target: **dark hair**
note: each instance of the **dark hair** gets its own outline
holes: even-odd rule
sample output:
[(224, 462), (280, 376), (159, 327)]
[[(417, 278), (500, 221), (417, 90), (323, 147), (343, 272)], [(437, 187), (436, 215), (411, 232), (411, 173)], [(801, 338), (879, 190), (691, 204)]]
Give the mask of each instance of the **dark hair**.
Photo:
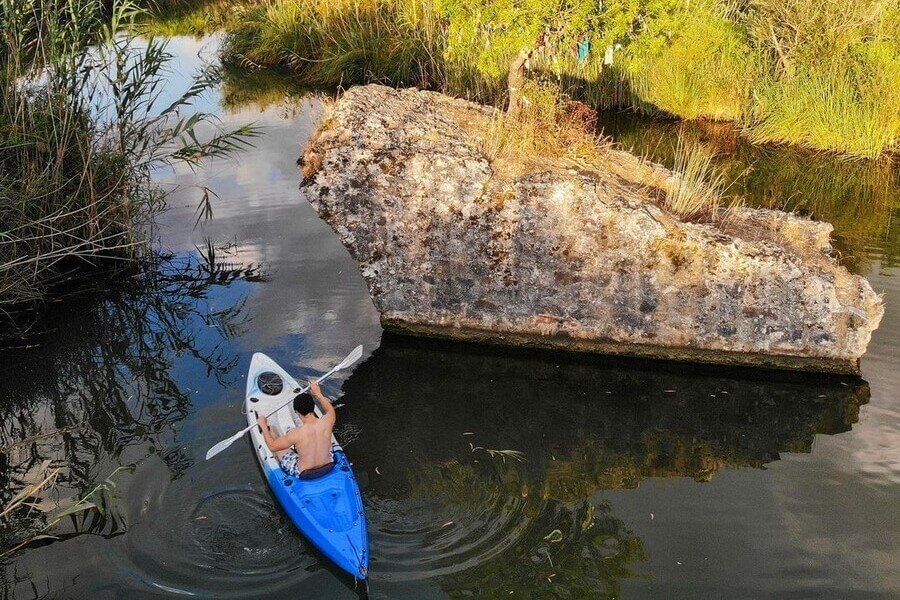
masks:
[(296, 412), (304, 416), (314, 412), (315, 404), (313, 398), (309, 393), (303, 393), (296, 396), (293, 401), (293, 407)]

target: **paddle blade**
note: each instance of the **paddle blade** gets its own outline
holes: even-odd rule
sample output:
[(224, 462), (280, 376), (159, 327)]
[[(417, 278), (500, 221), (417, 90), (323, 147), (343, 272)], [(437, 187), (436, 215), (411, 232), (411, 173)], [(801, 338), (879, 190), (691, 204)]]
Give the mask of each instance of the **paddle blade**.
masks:
[(236, 434), (216, 444), (207, 451), (206, 456), (206, 460), (208, 460), (226, 449), (245, 434), (250, 429), (244, 429)]
[(363, 353), (363, 346), (359, 345), (340, 363), (334, 368), (334, 371), (341, 370), (346, 368), (353, 364), (360, 359)]

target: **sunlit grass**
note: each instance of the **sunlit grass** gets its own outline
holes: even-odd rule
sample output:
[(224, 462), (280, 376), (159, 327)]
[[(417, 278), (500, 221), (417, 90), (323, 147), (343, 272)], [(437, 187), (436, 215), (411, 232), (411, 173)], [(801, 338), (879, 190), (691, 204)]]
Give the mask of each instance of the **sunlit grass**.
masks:
[[(234, 64), (287, 67), (298, 71), (307, 84), (333, 86), (375, 82), (399, 86), (416, 85), (503, 107), (506, 99), (506, 70), (517, 47), (509, 46), (534, 29), (535, 14), (547, 19), (548, 45), (536, 48), (530, 64), (530, 77), (541, 80), (556, 79), (563, 92), (599, 108), (626, 108), (690, 119), (736, 121), (750, 138), (759, 143), (782, 142), (867, 158), (900, 150), (900, 95), (895, 91), (900, 75), (900, 49), (896, 35), (900, 22), (898, 3), (869, 0), (750, 0), (738, 4), (729, 0), (612, 0), (600, 4), (580, 0), (560, 5), (560, 13), (535, 0), (507, 4), (464, 0), (241, 0), (235, 4), (226, 0), (184, 1), (193, 8), (176, 28), (194, 32), (222, 19), (229, 34), (226, 55)], [(580, 58), (574, 50), (578, 38), (592, 42), (589, 54)], [(565, 15), (583, 18), (576, 26)], [(234, 15), (219, 7), (233, 5)]]
[[(859, 86), (850, 72), (812, 72), (797, 75), (786, 81), (773, 81), (758, 91), (756, 112), (760, 116), (747, 127), (747, 134), (753, 141), (763, 143), (784, 141), (816, 149), (833, 150), (856, 156), (874, 158), (896, 147), (900, 136), (900, 101), (896, 89), (886, 89), (881, 93), (870, 83)], [(894, 87), (900, 82), (900, 61), (898, 61), (897, 78), (892, 79)]]
[(239, 20), (245, 12), (255, 5), (261, 4), (265, 0), (169, 0), (149, 3), (147, 13), (141, 16), (137, 24), (136, 30), (144, 34), (168, 37), (177, 36), (203, 36), (225, 28), (227, 24)]
[(568, 161), (577, 165), (599, 165), (610, 146), (594, 134), (590, 116), (579, 112), (578, 105), (559, 92), (558, 86), (546, 83), (527, 82), (522, 91), (522, 107), (514, 113), (498, 112), (492, 119), (481, 140), (481, 146), (486, 157), (493, 162), (503, 160), (508, 163), (518, 162), (527, 164), (535, 161), (558, 160)]
[(666, 192), (665, 205), (667, 209), (685, 219), (696, 219), (700, 218), (713, 219), (718, 215), (728, 186), (722, 172), (715, 167), (713, 152), (699, 144), (686, 143), (680, 136), (675, 153), (675, 162), (673, 170), (676, 176)]
[(228, 39), (226, 54), (234, 61), (268, 65), (284, 65), (301, 71), (307, 83), (318, 85), (341, 85), (377, 81), (399, 85), (417, 85), (426, 87), (443, 80), (441, 56), (443, 39), (440, 33), (440, 23), (428, 4), (417, 0), (275, 0), (248, 13), (245, 22), (234, 27)]

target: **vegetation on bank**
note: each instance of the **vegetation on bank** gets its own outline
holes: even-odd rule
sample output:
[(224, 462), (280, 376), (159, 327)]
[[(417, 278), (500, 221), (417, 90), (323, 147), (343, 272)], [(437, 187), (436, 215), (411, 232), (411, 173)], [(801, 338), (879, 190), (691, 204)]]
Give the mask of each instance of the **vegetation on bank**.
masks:
[(138, 259), (144, 246), (143, 230), (151, 214), (163, 204), (165, 192), (151, 183), (151, 173), (157, 168), (179, 162), (193, 165), (207, 156), (229, 154), (240, 149), (254, 132), (250, 127), (199, 138), (196, 127), (209, 120), (201, 114), (183, 114), (194, 98), (216, 82), (213, 74), (202, 74), (188, 91), (166, 107), (158, 105), (169, 60), (164, 44), (154, 39), (141, 40), (119, 33), (140, 11), (127, 0), (111, 5), (103, 0), (5, 0), (0, 16), (2, 43), (0, 50), (0, 241), (0, 311), (44, 298), (53, 285), (76, 274), (112, 261), (120, 263)]
[(713, 222), (726, 217), (739, 200), (725, 197), (732, 182), (714, 163), (715, 153), (705, 145), (691, 142), (679, 142), (675, 149), (675, 159), (670, 171), (659, 169), (657, 165), (615, 148), (611, 142), (596, 135), (597, 112), (560, 92), (557, 85), (525, 81), (521, 93), (527, 100), (514, 112), (497, 112), (484, 128), (467, 122), (470, 132), (478, 139), (483, 152), (498, 175), (515, 174), (538, 166), (543, 169), (555, 165), (599, 173), (615, 173), (622, 182), (626, 181), (639, 188), (655, 188), (660, 206), (681, 219), (708, 222)]
[[(630, 0), (545, 2), (538, 0), (247, 0), (232, 8), (239, 18), (225, 19), (228, 57), (249, 66), (284, 66), (301, 71), (307, 84), (332, 85), (378, 81), (398, 85), (418, 85), (500, 105), (506, 100), (509, 68), (521, 56), (532, 77), (557, 81), (565, 92), (598, 108), (622, 107), (689, 118), (737, 121), (753, 141), (784, 142), (856, 156), (874, 157), (900, 149), (900, 96), (893, 92), (900, 78), (900, 2), (893, 0)], [(223, 3), (198, 3), (194, 12), (179, 9), (182, 22)]]

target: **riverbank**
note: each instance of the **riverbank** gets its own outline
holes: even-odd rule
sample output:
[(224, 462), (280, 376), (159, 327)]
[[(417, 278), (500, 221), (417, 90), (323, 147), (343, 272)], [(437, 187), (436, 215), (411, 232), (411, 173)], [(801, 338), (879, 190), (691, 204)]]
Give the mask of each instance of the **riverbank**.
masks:
[(624, 108), (685, 118), (733, 121), (755, 143), (785, 143), (856, 157), (875, 158), (896, 153), (900, 142), (900, 101), (892, 91), (900, 77), (900, 43), (893, 33), (900, 29), (900, 8), (895, 4), (831, 0), (822, 4), (801, 0), (762, 0), (737, 8), (723, 0), (614, 2), (600, 4), (584, 1), (559, 5), (534, 1), (517, 4), (422, 0), (278, 0), (265, 4), (245, 1), (230, 3), (220, 1), (180, 4), (162, 14), (163, 29), (193, 32), (222, 26), (229, 36), (225, 57), (246, 67), (281, 67), (297, 70), (308, 84), (331, 86), (378, 82), (400, 87), (414, 85), (500, 106), (505, 102), (508, 70), (517, 53), (525, 48), (530, 77), (558, 82), (563, 91), (598, 108)]

